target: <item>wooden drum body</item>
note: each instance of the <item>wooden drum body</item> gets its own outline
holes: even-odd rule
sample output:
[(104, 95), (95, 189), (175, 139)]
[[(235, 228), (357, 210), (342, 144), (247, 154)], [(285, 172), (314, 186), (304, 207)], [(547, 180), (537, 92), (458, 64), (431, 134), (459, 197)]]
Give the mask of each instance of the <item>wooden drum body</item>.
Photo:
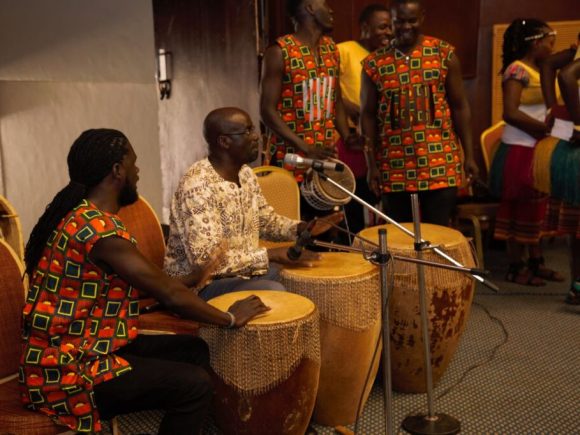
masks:
[[(394, 277), (389, 276), (389, 283), (393, 283), (391, 291), (390, 312), (390, 332), (393, 387), (399, 392), (418, 393), (426, 392), (422, 333), (421, 326), (417, 270), (417, 266), (413, 263), (395, 260), (389, 270), (394, 272)], [(471, 276), (451, 270), (424, 266), (428, 309), (432, 371), (434, 384), (440, 379), (450, 362), (458, 344), (469, 314), (474, 293), (474, 280)], [(422, 238), (437, 246), (447, 254), (467, 267), (475, 267), (473, 252), (465, 237), (458, 231), (445, 227), (429, 224), (421, 224)], [(362, 237), (378, 243), (378, 228), (387, 228), (387, 250), (393, 255), (409, 257), (417, 257), (414, 248), (414, 239), (392, 225), (384, 225), (365, 229), (359, 233)], [(423, 252), (423, 260), (449, 264), (447, 260), (428, 250)], [(413, 224), (402, 224), (413, 232)]]
[[(340, 253), (322, 253), (320, 261), (311, 268), (290, 268), (281, 270), (281, 280), (288, 290), (305, 296), (314, 301), (320, 312), (321, 361), (320, 382), (313, 419), (318, 423), (330, 426), (350, 424), (355, 421), (359, 399), (363, 394), (363, 406), (367, 399), (377, 371), (380, 353), (380, 347), (374, 356), (381, 328), (380, 309), (380, 293), (378, 271), (376, 267), (364, 260), (360, 254)], [(372, 365), (369, 381), (365, 386), (366, 374)]]
[(271, 310), (253, 319), (245, 327), (238, 329), (227, 329), (215, 327), (205, 327), (200, 330), (200, 336), (209, 344), (212, 372), (216, 389), (213, 407), (216, 425), (226, 434), (304, 434), (311, 417), (318, 387), (320, 363), (319, 320), (316, 306), (306, 298), (291, 293), (275, 291), (243, 291), (223, 295), (212, 299), (207, 303), (225, 311), (236, 301), (252, 294), (258, 295)]

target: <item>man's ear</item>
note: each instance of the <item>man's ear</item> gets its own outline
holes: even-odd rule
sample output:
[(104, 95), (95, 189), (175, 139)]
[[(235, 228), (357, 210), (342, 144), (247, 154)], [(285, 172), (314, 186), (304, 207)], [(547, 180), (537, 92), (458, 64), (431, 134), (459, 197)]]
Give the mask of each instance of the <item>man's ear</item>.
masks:
[(118, 162), (113, 165), (111, 172), (112, 175), (114, 180), (122, 179), (125, 173), (125, 169), (122, 163)]
[(306, 0), (303, 4), (304, 11), (310, 15), (313, 15), (314, 13), (312, 2), (308, 0)]
[(230, 138), (228, 136), (224, 135), (219, 135), (217, 139), (217, 142), (218, 146), (224, 149), (229, 149), (230, 145), (229, 140), (230, 142)]

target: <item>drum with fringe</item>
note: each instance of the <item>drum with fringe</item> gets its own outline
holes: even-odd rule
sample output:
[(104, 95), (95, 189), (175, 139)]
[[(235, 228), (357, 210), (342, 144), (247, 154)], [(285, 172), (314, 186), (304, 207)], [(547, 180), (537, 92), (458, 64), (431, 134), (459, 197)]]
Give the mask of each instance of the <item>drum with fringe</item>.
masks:
[(322, 258), (311, 267), (285, 268), (280, 273), (281, 281), (289, 291), (303, 295), (314, 301), (320, 312), (321, 336), (321, 362), (320, 385), (313, 416), (315, 422), (329, 426), (344, 425), (354, 423), (360, 401), (361, 411), (368, 397), (377, 371), (381, 347), (378, 343), (381, 328), (379, 275), (377, 267), (363, 259), (360, 254), (327, 252), (320, 254)]
[[(389, 270), (393, 273), (388, 279), (391, 286), (391, 299), (389, 308), (392, 376), (393, 386), (397, 391), (409, 393), (426, 393), (422, 332), (421, 325), (417, 272), (416, 264), (398, 260), (394, 260)], [(443, 375), (453, 356), (467, 322), (474, 293), (475, 282), (472, 277), (463, 273), (429, 266), (425, 266), (426, 293), (429, 318), (429, 326), (433, 382), (436, 383)], [(474, 267), (475, 263), (473, 251), (464, 236), (456, 230), (432, 224), (421, 224), (422, 238), (431, 242), (447, 254), (467, 267)], [(358, 234), (362, 237), (378, 244), (378, 228), (387, 228), (387, 244), (389, 254), (406, 257), (417, 257), (414, 247), (414, 239), (393, 225), (385, 225), (366, 228)], [(434, 252), (428, 250), (423, 253), (423, 260), (449, 264), (447, 261)], [(405, 222), (404, 227), (413, 231), (413, 224)]]
[(245, 327), (238, 329), (228, 329), (210, 326), (200, 329), (200, 336), (209, 344), (212, 371), (216, 392), (213, 405), (216, 425), (226, 434), (276, 434), (301, 435), (305, 433), (312, 414), (318, 387), (320, 364), (319, 319), (317, 310), (312, 301), (292, 293), (276, 291), (242, 291), (222, 295), (210, 300), (209, 304), (225, 311), (236, 301), (256, 293), (271, 310), (251, 320)]

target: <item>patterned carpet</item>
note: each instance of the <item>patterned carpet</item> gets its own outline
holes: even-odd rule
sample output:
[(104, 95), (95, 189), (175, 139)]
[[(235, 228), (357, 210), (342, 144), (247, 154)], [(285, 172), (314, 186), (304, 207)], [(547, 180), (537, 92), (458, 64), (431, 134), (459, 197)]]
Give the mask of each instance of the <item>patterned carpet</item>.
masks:
[[(502, 249), (488, 250), (486, 267), (492, 271), (492, 280), (500, 286), (501, 292), (496, 294), (483, 287), (478, 287), (468, 324), (455, 357), (439, 385), (435, 389), (435, 411), (445, 413), (461, 421), (462, 434), (580, 434), (580, 372), (577, 367), (580, 360), (580, 335), (579, 320), (580, 308), (565, 305), (563, 301), (570, 282), (554, 283), (538, 289), (516, 285), (503, 281), (506, 259)], [(384, 434), (384, 412), (382, 386), (375, 385), (359, 423), (358, 434)], [(425, 395), (394, 393), (393, 426), (398, 427), (406, 416), (427, 412), (427, 400)], [(161, 414), (157, 411), (122, 416), (120, 422), (122, 434), (155, 434)], [(564, 240), (557, 239), (544, 247), (547, 265), (568, 276), (568, 251)], [(207, 435), (220, 434), (208, 419), (203, 432)], [(315, 426), (319, 434), (335, 434), (334, 428)]]

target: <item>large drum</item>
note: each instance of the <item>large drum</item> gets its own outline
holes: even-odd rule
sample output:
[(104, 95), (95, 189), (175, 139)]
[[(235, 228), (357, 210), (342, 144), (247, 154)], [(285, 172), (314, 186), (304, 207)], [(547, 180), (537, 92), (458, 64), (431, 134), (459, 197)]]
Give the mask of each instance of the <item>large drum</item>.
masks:
[[(321, 253), (321, 260), (310, 268), (289, 268), (281, 270), (281, 280), (288, 290), (303, 295), (314, 301), (320, 311), (321, 361), (320, 383), (313, 418), (316, 422), (330, 426), (350, 424), (355, 421), (359, 399), (363, 396), (363, 406), (367, 399), (378, 367), (380, 348), (374, 353), (381, 330), (380, 307), (380, 292), (377, 268), (363, 259), (360, 254), (340, 253)], [(365, 380), (370, 367), (371, 372), (367, 384)]]
[[(422, 333), (421, 326), (417, 271), (417, 264), (395, 260), (389, 270), (395, 275), (388, 278), (392, 285), (390, 307), (389, 312), (393, 387), (400, 392), (419, 393), (426, 392)], [(458, 344), (469, 314), (474, 293), (474, 279), (469, 275), (445, 269), (425, 266), (426, 295), (428, 308), (432, 372), (434, 384), (440, 379), (450, 362)], [(475, 267), (474, 254), (468, 242), (460, 232), (449, 228), (430, 224), (421, 224), (422, 238), (437, 246), (447, 254), (467, 267)], [(387, 249), (393, 255), (411, 257), (417, 257), (414, 247), (414, 239), (393, 225), (386, 225), (367, 228), (358, 234), (362, 237), (378, 243), (378, 228), (387, 228)], [(435, 253), (428, 250), (423, 252), (423, 260), (451, 264)], [(402, 225), (413, 232), (413, 224), (407, 223)]]
[(256, 293), (271, 310), (250, 321), (245, 327), (238, 329), (229, 329), (214, 327), (205, 327), (200, 330), (200, 336), (208, 343), (210, 350), (212, 373), (216, 386), (216, 394), (213, 405), (216, 425), (226, 434), (304, 434), (312, 414), (318, 386), (320, 365), (319, 321), (317, 308), (309, 299), (291, 293), (275, 291), (243, 291), (222, 295), (207, 302), (225, 312), (235, 301)]

